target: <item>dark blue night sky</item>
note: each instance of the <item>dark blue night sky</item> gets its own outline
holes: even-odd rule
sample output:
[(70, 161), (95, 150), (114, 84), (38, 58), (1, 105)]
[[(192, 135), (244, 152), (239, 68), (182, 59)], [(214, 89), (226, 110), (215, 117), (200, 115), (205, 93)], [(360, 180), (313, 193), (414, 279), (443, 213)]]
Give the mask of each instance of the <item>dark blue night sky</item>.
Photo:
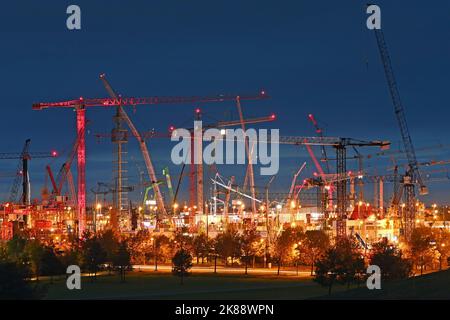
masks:
[[(185, 95), (214, 95), (218, 93), (253, 93), (263, 88), (272, 96), (269, 101), (243, 103), (244, 113), (247, 118), (277, 113), (277, 121), (264, 127), (280, 129), (282, 135), (313, 136), (315, 132), (306, 115), (313, 112), (327, 135), (368, 139), (390, 140), (394, 149), (399, 149), (400, 136), (378, 53), (374, 34), (366, 28), (365, 1), (220, 1), (216, 0), (202, 1), (49, 1), (13, 1), (0, 7), (0, 82), (2, 102), (2, 118), (0, 152), (20, 151), (26, 138), (31, 138), (33, 151), (59, 150), (64, 157), (51, 161), (54, 172), (58, 170), (75, 138), (75, 113), (70, 110), (31, 111), (32, 102), (64, 100), (81, 97), (107, 97), (98, 75), (105, 72), (114, 88), (124, 96)], [(420, 161), (450, 159), (449, 103), (450, 65), (450, 2), (442, 0), (433, 2), (417, 1), (377, 1), (382, 10), (382, 25), (389, 48), (414, 143), (417, 149), (440, 144), (449, 145), (445, 148), (417, 152)], [(94, 133), (111, 131), (113, 110), (91, 109), (86, 113), (91, 123), (87, 137), (88, 164), (87, 169), (88, 190), (98, 181), (110, 182), (112, 177), (112, 145), (107, 139), (97, 143)], [(136, 114), (127, 109), (139, 130), (166, 131), (169, 125), (192, 127), (194, 105), (137, 106)], [(281, 192), (288, 189), (292, 175), (305, 160), (309, 162), (303, 178), (315, 170), (304, 148), (281, 146), (281, 171), (271, 187)], [(148, 142), (158, 173), (168, 164), (176, 181), (180, 168), (170, 164), (170, 143), (166, 140), (153, 140)], [(201, 105), (205, 121), (237, 119), (236, 107), (231, 103)], [(137, 144), (131, 141), (128, 150), (130, 184), (139, 182), (138, 167), (144, 167)], [(31, 165), (32, 196), (37, 197), (44, 182), (46, 161), (35, 159)], [(71, 4), (80, 5), (82, 12), (82, 31), (66, 30), (66, 7)], [(430, 183), (430, 195), (423, 200), (449, 203), (449, 181)], [(392, 164), (388, 156), (366, 162), (368, 172), (384, 174)], [(245, 170), (241, 167), (219, 169), (224, 175), (233, 174), (242, 182)], [(12, 178), (2, 178), (0, 185), (2, 199), (9, 191)], [(13, 172), (16, 162), (3, 160), (0, 164), (0, 172)], [(256, 176), (256, 185), (265, 185), (269, 177)], [(437, 166), (423, 171), (442, 170), (446, 166)], [(356, 161), (349, 161), (348, 168), (357, 168)], [(373, 153), (379, 150), (364, 149), (362, 153)], [(432, 176), (445, 177), (447, 173), (441, 172)], [(405, 163), (404, 157), (398, 156), (398, 162)], [(369, 185), (366, 193), (371, 194), (373, 187)], [(139, 199), (136, 192), (131, 198)]]

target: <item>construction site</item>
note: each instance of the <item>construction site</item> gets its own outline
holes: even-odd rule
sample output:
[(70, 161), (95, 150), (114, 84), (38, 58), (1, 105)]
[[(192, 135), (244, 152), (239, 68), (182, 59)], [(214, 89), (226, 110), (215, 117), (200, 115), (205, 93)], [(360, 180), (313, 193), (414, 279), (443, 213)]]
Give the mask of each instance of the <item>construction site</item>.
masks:
[[(194, 163), (195, 152), (190, 152), (187, 161), (176, 167), (178, 172), (169, 172), (170, 156), (166, 167), (155, 167), (148, 146), (156, 139), (170, 140), (177, 128), (169, 123), (167, 132), (139, 131), (125, 109), (132, 107), (183, 105), (190, 108), (197, 105), (223, 104), (234, 105), (239, 118), (233, 120), (207, 124), (201, 130), (212, 128), (223, 130), (234, 127), (246, 130), (256, 124), (277, 123), (276, 114), (263, 115), (253, 118), (245, 118), (244, 105), (272, 98), (269, 90), (250, 94), (224, 94), (213, 96), (126, 97), (116, 93), (104, 74), (99, 75), (108, 97), (98, 98), (81, 98), (65, 101), (33, 103), (30, 113), (39, 112), (51, 113), (55, 109), (73, 109), (76, 126), (70, 151), (63, 156), (56, 151), (30, 152), (31, 139), (26, 141), (21, 152), (0, 154), (1, 160), (18, 162), (8, 200), (3, 198), (0, 209), (1, 240), (10, 240), (17, 232), (27, 232), (31, 237), (59, 242), (74, 236), (81, 238), (86, 231), (93, 233), (110, 228), (119, 234), (131, 234), (141, 230), (170, 234), (181, 230), (189, 234), (205, 233), (210, 238), (231, 227), (240, 230), (255, 228), (269, 245), (286, 226), (300, 226), (307, 230), (324, 230), (334, 238), (355, 235), (364, 246), (383, 238), (396, 242), (408, 239), (416, 226), (423, 225), (439, 228), (450, 228), (444, 211), (438, 216), (436, 206), (422, 201), (420, 197), (428, 194), (428, 185), (435, 180), (448, 180), (447, 176), (438, 178), (430, 177), (430, 172), (445, 172), (446, 161), (418, 161), (393, 71), (387, 45), (381, 30), (374, 30), (381, 60), (379, 67), (384, 69), (388, 89), (402, 142), (402, 150), (390, 150), (390, 143), (381, 136), (369, 141), (346, 137), (345, 133), (338, 137), (329, 137), (313, 114), (305, 114), (304, 119), (314, 134), (310, 136), (284, 136), (281, 132), (277, 143), (308, 151), (309, 160), (299, 164), (290, 184), (281, 192), (272, 192), (270, 186), (276, 175), (265, 177), (266, 185), (256, 185), (251, 150), (247, 139), (245, 143), (246, 170), (230, 175), (223, 174), (215, 164)], [(95, 139), (111, 142), (113, 149), (112, 161), (113, 167), (112, 179), (88, 187), (86, 181), (89, 153), (86, 149), (87, 115), (92, 108), (114, 110), (111, 133), (94, 133)], [(38, 199), (30, 198), (29, 162), (37, 158), (56, 158), (61, 167), (45, 165), (46, 179), (45, 186), (34, 186), (41, 191)], [(133, 185), (127, 181), (131, 169), (126, 155), (130, 140), (136, 141), (145, 166), (140, 171), (140, 183)], [(386, 172), (376, 174), (365, 168), (365, 160), (385, 156), (392, 158), (392, 166)], [(203, 109), (195, 107), (191, 121), (202, 121)], [(198, 128), (190, 128), (193, 145)], [(304, 174), (304, 167), (314, 168), (311, 176)], [(369, 187), (372, 191), (370, 198), (364, 194)], [(407, 160), (402, 163), (396, 161), (397, 156)], [(235, 175), (246, 177), (239, 182)], [(389, 194), (385, 190), (385, 185), (389, 185)]]
[[(31, 101), (26, 116), (45, 113), (49, 116), (58, 110), (67, 118), (66, 130), (73, 138), (60, 149), (34, 152), (32, 146), (33, 133), (31, 129), (21, 149), (0, 153), (0, 159), (17, 165), (15, 172), (6, 173), (3, 179), (11, 179), (8, 197), (0, 199), (0, 239), (6, 241), (19, 234), (49, 242), (57, 243), (110, 229), (121, 235), (130, 235), (145, 229), (151, 233), (172, 235), (179, 232), (189, 235), (205, 234), (210, 239), (231, 228), (239, 231), (255, 229), (270, 247), (282, 230), (290, 226), (297, 226), (307, 230), (324, 230), (331, 238), (356, 237), (361, 245), (366, 248), (384, 237), (393, 243), (407, 241), (417, 226), (445, 229), (450, 228), (446, 203), (436, 204), (426, 200), (435, 183), (450, 182), (446, 167), (450, 161), (432, 158), (420, 162), (416, 154), (428, 150), (440, 151), (447, 147), (443, 144), (432, 146), (415, 145), (410, 133), (414, 128), (409, 126), (394, 73), (388, 46), (381, 29), (371, 30), (377, 48), (378, 64), (370, 66), (383, 71), (385, 78), (384, 91), (379, 90), (378, 95), (389, 97), (391, 105), (383, 109), (386, 117), (395, 119), (398, 144), (383, 137), (383, 130), (369, 140), (357, 136), (349, 138), (345, 131), (331, 137), (322, 125), (320, 112), (303, 107), (294, 114), (306, 135), (284, 135), (282, 128), (276, 143), (281, 147), (280, 155), (287, 150), (304, 152), (308, 158), (296, 161), (296, 170), (287, 172), (282, 165), (278, 171), (289, 177), (282, 188), (271, 188), (278, 175), (262, 176), (257, 174), (253, 147), (245, 137), (245, 165), (195, 163), (194, 158), (202, 158), (204, 146), (188, 153), (183, 164), (172, 164), (169, 151), (156, 166), (153, 158), (155, 141), (172, 146), (178, 130), (184, 128), (173, 123), (188, 123), (192, 147), (206, 129), (217, 129), (222, 135), (230, 128), (245, 130), (253, 128), (278, 128), (278, 113), (260, 114), (258, 104), (267, 101), (276, 106), (278, 97), (272, 94), (270, 88), (251, 93), (225, 93), (213, 95), (175, 96), (129, 96), (119, 91), (109, 81), (106, 74), (99, 74), (98, 86), (104, 88), (104, 95), (97, 97), (77, 96), (78, 92), (64, 100), (52, 97), (49, 89), (47, 101)], [(152, 124), (168, 130), (145, 130), (135, 123), (141, 109), (152, 107), (169, 109), (174, 105), (190, 110), (192, 118), (183, 120), (174, 110), (172, 123), (163, 123), (157, 118), (151, 119)], [(113, 169), (110, 175), (89, 183), (90, 150), (85, 146), (93, 141), (111, 146), (112, 152), (107, 161)], [(89, 115), (94, 109), (115, 114), (102, 119), (111, 126), (111, 132), (102, 132), (89, 125)], [(30, 164), (37, 159), (49, 162), (39, 169), (46, 181), (41, 185), (30, 180)], [(225, 106), (233, 110), (234, 118), (226, 117), (211, 123), (206, 116), (210, 106), (219, 110)], [(384, 171), (374, 169), (366, 163), (384, 163)], [(201, 129), (195, 126), (196, 121), (204, 122)], [(129, 156), (132, 149), (140, 159)], [(423, 111), (409, 110), (410, 114)], [(139, 179), (129, 180), (138, 174)]]

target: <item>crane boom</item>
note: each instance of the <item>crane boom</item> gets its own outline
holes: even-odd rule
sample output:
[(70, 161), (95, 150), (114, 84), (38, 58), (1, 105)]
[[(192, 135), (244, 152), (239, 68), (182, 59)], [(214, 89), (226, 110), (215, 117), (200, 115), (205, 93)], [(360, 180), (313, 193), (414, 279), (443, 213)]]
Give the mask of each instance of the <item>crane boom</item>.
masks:
[[(323, 137), (323, 131), (319, 126), (316, 120), (313, 115), (314, 114), (310, 114), (309, 113), (308, 118), (312, 123), (315, 128), (316, 132), (319, 137)], [(321, 148), (322, 157), (326, 164), (327, 173), (330, 173), (330, 169), (328, 161), (328, 159), (326, 151), (325, 146), (322, 145)]]
[(78, 99), (54, 102), (45, 102), (35, 103), (31, 106), (33, 110), (40, 110), (48, 108), (76, 108), (81, 106), (88, 107), (103, 107), (126, 106), (144, 105), (165, 104), (172, 104), (201, 103), (235, 101), (237, 96), (239, 96), (240, 100), (257, 100), (270, 98), (265, 91), (262, 91), (257, 94), (249, 95), (230, 95), (221, 94), (214, 96), (198, 96), (184, 97), (180, 96), (174, 97), (160, 97), (156, 96), (152, 97), (120, 97), (118, 96), (114, 98), (85, 98), (81, 97)]
[(292, 198), (292, 197), (294, 190), (296, 181), (298, 177), (302, 171), (305, 167), (306, 166), (306, 162), (304, 162), (297, 172), (294, 175), (291, 184), (289, 192), (287, 204), (289, 204), (289, 203)]
[[(123, 119), (124, 119), (131, 131), (138, 141), (144, 160), (150, 180), (153, 186), (154, 191), (157, 204), (161, 211), (164, 216), (168, 215), (167, 214), (163, 198), (161, 193), (153, 164), (145, 141), (141, 136), (139, 132), (134, 125), (131, 120), (123, 109), (124, 108), (120, 108), (120, 112)], [(112, 98), (119, 99), (118, 95), (116, 93), (112, 88), (104, 74), (103, 73), (100, 77), (106, 89)]]
[(391, 63), (391, 61), (383, 33), (381, 29), (374, 29), (379, 51), (383, 65), (388, 85), (391, 98), (394, 106), (394, 110), (399, 126), (404, 147), (408, 161), (410, 173), (413, 177), (418, 182), (420, 189), (419, 191), (422, 196), (428, 193), (427, 188), (423, 182), (418, 166), (418, 162), (416, 156), (414, 148), (408, 127), (404, 108), (400, 96), (395, 77)]

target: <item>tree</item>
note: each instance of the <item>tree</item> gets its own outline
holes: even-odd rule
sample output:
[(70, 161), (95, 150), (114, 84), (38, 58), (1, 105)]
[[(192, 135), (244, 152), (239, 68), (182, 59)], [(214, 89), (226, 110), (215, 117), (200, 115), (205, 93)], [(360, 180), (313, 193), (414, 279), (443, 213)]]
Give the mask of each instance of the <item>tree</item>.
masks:
[(155, 271), (157, 271), (158, 265), (158, 261), (164, 261), (171, 251), (170, 244), (169, 246), (170, 241), (168, 237), (164, 235), (155, 235), (152, 239), (152, 255), (154, 259), (155, 267)]
[(226, 267), (228, 264), (228, 258), (231, 258), (231, 264), (233, 264), (234, 259), (240, 256), (240, 238), (238, 234), (235, 230), (230, 229), (216, 237), (215, 246), (216, 251), (222, 258), (225, 262)]
[(15, 235), (12, 239), (7, 242), (6, 249), (7, 257), (8, 257), (10, 261), (16, 262), (18, 264), (28, 264), (28, 258), (25, 251), (25, 247), (27, 243), (27, 240), (21, 236)]
[(119, 270), (120, 277), (122, 282), (126, 281), (125, 280), (126, 270), (130, 269), (132, 267), (131, 262), (131, 255), (128, 248), (127, 243), (126, 241), (121, 241), (118, 249), (115, 253), (112, 260), (113, 264), (114, 267)]
[(179, 248), (183, 248), (189, 251), (192, 251), (193, 241), (192, 235), (188, 235), (188, 228), (184, 227), (180, 230), (181, 231), (176, 232), (173, 238), (176, 249)]
[(173, 263), (172, 272), (173, 274), (180, 277), (181, 281), (181, 284), (183, 284), (183, 278), (189, 274), (189, 271), (192, 267), (192, 257), (190, 253), (185, 249), (181, 248), (183, 249), (178, 250), (174, 257), (172, 259), (172, 265)]
[(6, 244), (2, 243), (0, 243), (0, 262), (6, 262), (8, 259), (8, 253)]
[(293, 250), (296, 243), (301, 239), (302, 235), (302, 228), (296, 228), (288, 227), (280, 233), (280, 234), (276, 239), (274, 249), (274, 255), (275, 255), (278, 267), (277, 274), (280, 275), (280, 270), (282, 265), (288, 257), (293, 257), (294, 253)]
[(370, 259), (370, 265), (376, 265), (380, 267), (382, 279), (388, 280), (395, 280), (404, 279), (408, 278), (411, 274), (412, 268), (412, 264), (410, 260), (403, 258), (402, 251), (394, 246), (389, 244), (386, 238), (384, 238), (377, 243), (373, 244), (372, 249), (372, 253)]
[(199, 259), (201, 258), (202, 259), (202, 263), (204, 262), (204, 258), (208, 256), (209, 252), (209, 240), (206, 235), (207, 234), (201, 233), (194, 238), (192, 246), (193, 252), (196, 258), (196, 263), (199, 264)]
[(27, 270), (22, 265), (11, 262), (4, 261), (0, 263), (0, 300), (13, 299), (11, 300), (28, 299), (36, 299), (41, 297), (44, 292), (44, 287), (32, 287), (31, 283), (25, 280), (27, 276)]
[(59, 260), (57, 256), (55, 253), (53, 248), (48, 246), (43, 248), (43, 252), (41, 258), (40, 271), (41, 275), (47, 276), (51, 276), (50, 277), (51, 284), (53, 281), (53, 276), (58, 275), (60, 275), (64, 273), (64, 267), (60, 259)]
[(42, 263), (42, 259), (45, 250), (38, 240), (31, 240), (26, 243), (25, 248), (25, 253), (30, 261), (32, 274), (33, 273), (36, 277), (37, 281), (39, 281), (39, 277), (41, 273)]
[(328, 235), (322, 230), (307, 230), (305, 234), (301, 244), (298, 248), (302, 259), (311, 266), (311, 277), (313, 274), (316, 260), (324, 254), (329, 247), (330, 244)]
[(64, 252), (59, 258), (61, 262), (63, 269), (67, 269), (68, 266), (73, 265), (81, 265), (83, 262), (83, 258), (82, 253), (78, 247), (71, 247), (71, 248)]
[(336, 283), (346, 284), (349, 286), (356, 281), (360, 281), (365, 273), (365, 267), (364, 260), (360, 254), (355, 248), (351, 240), (345, 238), (337, 241), (335, 245), (326, 251), (325, 255), (316, 262), (315, 276), (314, 281), (324, 286), (327, 286), (329, 294), (331, 294), (332, 286)]
[[(97, 237), (95, 236), (85, 240), (82, 246), (82, 252), (83, 264), (90, 274), (92, 282), (96, 277), (97, 273), (99, 269), (99, 265), (105, 262), (106, 258), (106, 253), (103, 249)], [(93, 273), (93, 278), (92, 276)]]
[(110, 228), (99, 235), (97, 237), (99, 243), (105, 255), (105, 263), (108, 263), (108, 270), (111, 270), (111, 266), (115, 255), (117, 251), (119, 248), (119, 241), (114, 233)]
[(245, 230), (243, 234), (240, 238), (241, 246), (240, 244), (241, 250), (241, 257), (245, 264), (245, 273), (247, 276), (248, 272), (248, 266), (250, 262), (254, 257), (255, 256), (258, 249), (257, 245), (260, 238), (259, 234), (257, 233), (255, 229), (248, 229), (250, 230)]
[(433, 236), (430, 228), (424, 227), (418, 227), (413, 230), (409, 243), (411, 257), (416, 267), (420, 267), (420, 273), (422, 276), (424, 268), (432, 262), (434, 256), (431, 244), (433, 240)]
[(447, 230), (443, 229), (439, 229), (435, 230), (432, 230), (433, 237), (435, 241), (435, 244), (433, 248), (437, 254), (438, 256), (439, 266), (439, 270), (442, 270), (442, 262), (450, 256), (450, 234)]
[(145, 266), (148, 256), (152, 254), (152, 249), (150, 237), (150, 233), (146, 230), (140, 230), (133, 236), (128, 239), (128, 247), (130, 251), (131, 256), (131, 260), (133, 264), (144, 264)]

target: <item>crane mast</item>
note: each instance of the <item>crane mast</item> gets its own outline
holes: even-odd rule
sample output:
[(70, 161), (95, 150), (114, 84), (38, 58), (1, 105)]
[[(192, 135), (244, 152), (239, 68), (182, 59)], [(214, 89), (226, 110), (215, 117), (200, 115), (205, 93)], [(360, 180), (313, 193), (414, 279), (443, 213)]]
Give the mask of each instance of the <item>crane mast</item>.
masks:
[(374, 29), (379, 51), (383, 65), (388, 85), (391, 98), (394, 106), (394, 110), (400, 130), (402, 140), (408, 160), (409, 168), (407, 174), (416, 180), (420, 187), (419, 194), (424, 195), (428, 194), (427, 188), (423, 182), (418, 166), (418, 162), (416, 156), (414, 148), (407, 124), (405, 112), (400, 96), (392, 66), (390, 57), (383, 33), (381, 29)]
[(403, 185), (406, 208), (402, 210), (402, 215), (401, 220), (403, 225), (401, 233), (408, 241), (415, 227), (415, 215), (416, 211), (415, 204), (415, 184), (419, 184), (419, 194), (424, 195), (428, 194), (428, 190), (423, 181), (418, 167), (418, 163), (408, 127), (404, 108), (400, 96), (392, 66), (387, 46), (385, 41), (383, 32), (379, 29), (375, 29), (375, 34), (380, 55), (383, 65), (387, 82), (397, 121), (399, 126), (403, 144), (408, 161), (408, 167), (402, 181)]
[[(122, 117), (125, 121), (135, 137), (138, 141), (141, 151), (143, 155), (147, 170), (155, 193), (155, 197), (159, 208), (164, 216), (168, 215), (167, 214), (161, 192), (158, 184), (156, 183), (158, 182), (153, 164), (149, 153), (144, 139), (141, 136), (139, 132), (134, 125), (131, 120), (123, 109), (122, 107), (120, 111)], [(100, 77), (103, 82), (105, 87), (112, 98), (119, 99), (118, 95), (114, 91), (105, 77), (106, 76), (102, 74)]]

